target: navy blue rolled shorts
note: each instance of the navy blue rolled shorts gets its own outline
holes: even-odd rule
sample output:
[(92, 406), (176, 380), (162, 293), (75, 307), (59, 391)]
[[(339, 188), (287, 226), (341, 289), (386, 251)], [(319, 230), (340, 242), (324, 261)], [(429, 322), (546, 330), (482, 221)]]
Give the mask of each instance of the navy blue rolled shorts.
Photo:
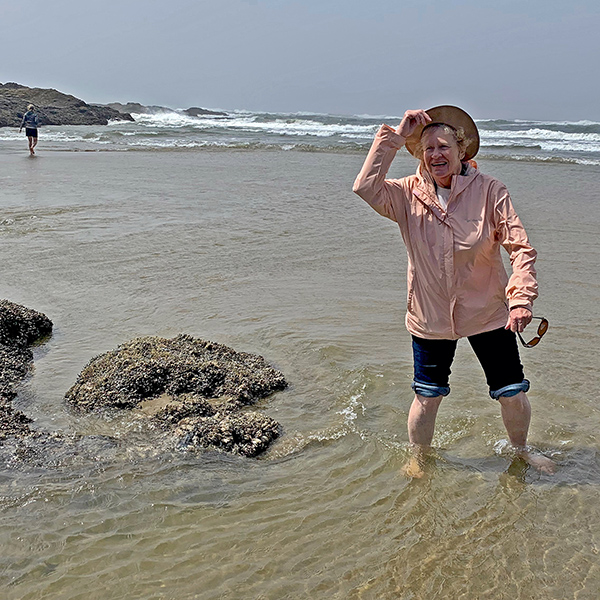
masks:
[[(529, 381), (524, 378), (523, 368), (521, 363), (515, 333), (500, 327), (499, 329), (471, 336), (467, 338), (477, 357), (484, 371), (492, 399), (497, 399), (501, 396), (512, 396), (529, 389)], [(445, 396), (450, 393), (449, 378), (458, 340), (426, 339), (412, 336), (412, 342), (414, 362), (414, 379), (412, 387), (417, 394), (427, 397)]]

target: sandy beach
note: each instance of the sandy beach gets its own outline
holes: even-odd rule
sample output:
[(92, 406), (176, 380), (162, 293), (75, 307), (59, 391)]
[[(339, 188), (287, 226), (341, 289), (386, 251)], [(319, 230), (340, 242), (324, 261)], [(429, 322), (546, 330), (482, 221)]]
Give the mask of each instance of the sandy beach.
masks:
[[(488, 398), (484, 377), (466, 342), (460, 344), (451, 382), (452, 394), (442, 403), (428, 478), (408, 481), (400, 471), (407, 457), (406, 416), (411, 399), (412, 360), (409, 337), (404, 327), (406, 257), (396, 225), (379, 217), (350, 190), (365, 155), (359, 153), (215, 149), (75, 152), (45, 147), (41, 136), (37, 158), (29, 159), (23, 140), (6, 142), (0, 157), (0, 235), (2, 254), (0, 296), (47, 314), (55, 324), (52, 339), (34, 350), (35, 374), (21, 386), (17, 404), (40, 429), (115, 438), (118, 450), (91, 462), (76, 456), (53, 456), (50, 465), (20, 464), (10, 447), (1, 448), (0, 493), (0, 585), (7, 600), (47, 598), (102, 600), (123, 597), (134, 599), (428, 598), (595, 599), (600, 585), (600, 458), (598, 388), (600, 331), (600, 215), (597, 208), (597, 165), (480, 159), (480, 168), (504, 181), (537, 251), (541, 293), (534, 312), (549, 319), (550, 330), (538, 348), (521, 351), (534, 413), (529, 441), (559, 463), (555, 476), (542, 475), (510, 459), (498, 406)], [(153, 449), (139, 424), (125, 417), (115, 420), (71, 414), (63, 397), (89, 359), (139, 335), (173, 336), (186, 333), (260, 355), (284, 373), (291, 386), (261, 402), (259, 409), (283, 424), (283, 434), (260, 460), (251, 460), (210, 451), (198, 456)], [(414, 159), (399, 154), (391, 175), (401, 176), (415, 171)]]

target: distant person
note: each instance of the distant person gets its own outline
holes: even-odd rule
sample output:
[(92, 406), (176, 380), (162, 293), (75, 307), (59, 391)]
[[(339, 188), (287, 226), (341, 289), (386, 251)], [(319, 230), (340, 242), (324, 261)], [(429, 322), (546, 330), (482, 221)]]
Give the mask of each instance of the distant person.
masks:
[(34, 149), (38, 141), (38, 117), (35, 111), (35, 108), (33, 104), (29, 104), (27, 112), (24, 114), (19, 131), (20, 133), (25, 126), (26, 135), (28, 139), (30, 155), (35, 155)]
[[(526, 393), (531, 385), (524, 376), (516, 338), (533, 319), (532, 305), (538, 294), (535, 266), (536, 254), (514, 209), (507, 189), (500, 181), (479, 171), (472, 159), (479, 149), (479, 135), (475, 123), (467, 113), (457, 107), (442, 106), (427, 110), (407, 110), (398, 128), (381, 125), (353, 189), (380, 214), (398, 223), (408, 254), (408, 291), (406, 325), (412, 337), (414, 376), (412, 387), (415, 393), (408, 417), (408, 437), (415, 451), (405, 470), (410, 477), (423, 475), (421, 459), (431, 444), (438, 410), (443, 398), (450, 393), (449, 378), (458, 339), (467, 337), (485, 373), (491, 397), (499, 402), (502, 418), (515, 454), (543, 472), (554, 472), (554, 461), (527, 447), (531, 408)], [(399, 179), (386, 179), (387, 172), (398, 150), (404, 146), (420, 161), (416, 174)], [(542, 319), (535, 337), (525, 344), (529, 347), (537, 344), (547, 328), (547, 322)], [(501, 258), (501, 247), (509, 253), (513, 273), (508, 277)]]

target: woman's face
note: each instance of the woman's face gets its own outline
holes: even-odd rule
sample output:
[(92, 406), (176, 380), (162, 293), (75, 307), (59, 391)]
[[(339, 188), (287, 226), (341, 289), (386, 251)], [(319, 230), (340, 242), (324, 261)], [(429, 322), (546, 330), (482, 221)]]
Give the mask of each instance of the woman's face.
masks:
[(423, 150), (423, 159), (426, 169), (432, 176), (438, 186), (449, 188), (450, 187), (453, 175), (461, 173), (462, 164), (460, 163), (465, 153), (460, 151), (454, 135), (445, 132), (442, 128), (435, 127), (425, 131), (421, 139)]

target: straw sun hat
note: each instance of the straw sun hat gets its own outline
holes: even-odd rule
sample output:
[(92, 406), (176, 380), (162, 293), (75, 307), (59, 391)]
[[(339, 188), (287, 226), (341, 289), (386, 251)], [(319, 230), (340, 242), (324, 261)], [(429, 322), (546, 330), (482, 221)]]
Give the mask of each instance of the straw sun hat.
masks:
[[(449, 125), (455, 129), (463, 128), (467, 141), (467, 145), (464, 160), (470, 160), (476, 155), (479, 149), (479, 136), (477, 126), (471, 117), (463, 110), (454, 106), (444, 105), (431, 108), (426, 111), (432, 120), (429, 124), (438, 123)], [(420, 140), (424, 125), (418, 125), (411, 135), (407, 138), (405, 144), (407, 149), (412, 155), (416, 156), (417, 146)]]

